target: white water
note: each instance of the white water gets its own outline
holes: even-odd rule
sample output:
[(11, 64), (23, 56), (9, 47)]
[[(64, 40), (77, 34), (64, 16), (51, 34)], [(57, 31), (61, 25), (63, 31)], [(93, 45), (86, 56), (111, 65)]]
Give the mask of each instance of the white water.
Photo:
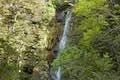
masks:
[(61, 67), (59, 65), (59, 67), (55, 74), (56, 75), (56, 79), (54, 80), (61, 80)]
[(67, 37), (69, 29), (69, 24), (71, 17), (71, 12), (68, 11), (66, 17), (65, 23), (64, 30), (62, 37), (59, 44), (59, 50), (63, 50), (65, 47), (67, 41)]
[[(71, 12), (69, 10), (66, 15), (65, 26), (64, 27), (64, 31), (61, 39), (59, 45), (59, 51), (61, 51), (65, 48), (67, 40), (67, 37), (69, 29), (69, 24), (71, 17)], [(55, 72), (55, 76), (56, 76), (55, 80), (61, 80), (61, 66), (59, 66), (57, 71)]]

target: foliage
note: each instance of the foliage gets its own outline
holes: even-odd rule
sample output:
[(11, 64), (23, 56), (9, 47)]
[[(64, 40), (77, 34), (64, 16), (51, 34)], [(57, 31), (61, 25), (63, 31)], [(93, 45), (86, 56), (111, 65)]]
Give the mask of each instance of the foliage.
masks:
[(120, 53), (119, 54), (120, 50), (120, 33), (119, 32), (120, 28), (119, 30), (120, 27), (113, 27), (115, 28), (106, 29), (108, 30), (101, 32), (103, 33), (98, 34), (94, 41), (93, 40), (94, 47), (98, 49), (100, 54), (102, 55), (106, 53), (110, 53), (109, 54), (113, 60), (114, 64), (114, 69), (118, 71), (118, 67), (120, 64), (119, 60), (120, 61), (119, 59)]
[(56, 44), (56, 39), (58, 38), (59, 26), (60, 24), (57, 23), (56, 16), (57, 18), (55, 11), (60, 10), (66, 10), (70, 5), (74, 5), (72, 9), (72, 18), (70, 24), (71, 28), (70, 29), (68, 44), (65, 50), (61, 52), (59, 56), (54, 61), (51, 68), (55, 71), (60, 65), (62, 68), (62, 79), (65, 80), (120, 80), (119, 73), (120, 67), (120, 58), (119, 60), (120, 54), (120, 5), (119, 0), (51, 0), (53, 4), (39, 0), (0, 0), (0, 80), (32, 80), (34, 72), (35, 79), (48, 80), (48, 74), (49, 66), (46, 59), (47, 56)]
[(76, 4), (74, 8), (74, 12), (78, 15), (85, 15), (90, 16), (87, 14), (91, 14), (93, 9), (96, 9), (103, 8), (105, 1), (106, 0), (83, 0), (81, 1), (80, 1)]
[(112, 59), (112, 60), (114, 64), (113, 69), (119, 72), (120, 66), (119, 68), (120, 62), (119, 58), (120, 54), (119, 51), (120, 53), (120, 44), (119, 40), (120, 41), (119, 37), (120, 33), (119, 32), (120, 28), (119, 24), (120, 26), (120, 21), (119, 14), (120, 6), (117, 2), (112, 8), (110, 7), (111, 14), (110, 14), (106, 17), (109, 24), (104, 31), (103, 31), (97, 35), (93, 42), (94, 47), (100, 51), (98, 52), (102, 55), (106, 53), (107, 52)]
[(110, 76), (113, 74), (109, 73), (112, 67), (111, 60), (108, 55), (104, 55), (104, 57), (102, 58), (98, 56), (100, 55), (96, 54), (96, 51), (92, 49), (91, 48), (91, 52), (89, 52), (77, 49), (76, 47), (70, 47), (63, 52), (61, 54), (55, 61), (53, 64), (54, 68), (52, 69), (58, 68), (56, 67), (61, 66), (62, 68), (62, 79), (65, 80), (107, 80), (111, 79), (112, 80), (111, 78), (115, 76)]
[[(27, 63), (27, 65), (29, 64), (28, 68), (32, 68), (29, 66), (32, 66), (33, 67), (31, 71), (33, 71), (34, 68), (38, 68), (43, 74), (43, 78), (46, 78), (47, 70), (48, 67), (46, 59), (47, 53), (46, 51), (45, 53), (45, 48), (47, 48), (49, 44), (50, 45), (51, 45), (51, 41), (53, 38), (52, 34), (57, 31), (53, 31), (56, 30), (56, 23), (53, 23), (55, 14), (55, 10), (52, 4), (44, 3), (40, 3), (40, 1), (36, 0), (0, 0), (0, 40), (3, 40), (8, 41), (6, 42), (2, 42), (0, 41), (0, 58), (5, 58), (2, 56), (5, 56), (6, 62), (6, 67), (5, 65), (6, 72), (2, 75), (1, 73), (0, 76), (2, 76), (5, 78), (9, 77), (9, 74), (7, 74), (10, 70), (10, 72), (13, 71), (15, 65), (16, 67), (17, 65), (17, 71), (16, 73), (18, 77), (18, 75), (21, 77), (24, 73), (28, 73), (24, 71), (23, 72), (24, 67)], [(13, 62), (9, 63), (8, 62), (12, 59), (10, 58), (15, 59), (16, 63)], [(19, 72), (21, 69), (22, 75), (19, 74), (17, 74), (18, 70)], [(15, 74), (14, 76), (12, 73), (10, 74), (13, 78), (12, 80), (16, 79), (14, 78)], [(46, 73), (44, 72), (43, 68), (46, 67)], [(0, 65), (1, 69), (5, 67)], [(4, 80), (9, 80), (7, 79), (1, 79)], [(26, 75), (27, 76), (29, 77), (29, 74)], [(31, 76), (32, 74), (32, 73), (30, 74)], [(5, 60), (0, 60), (3, 61)], [(11, 64), (13, 65), (8, 65)], [(0, 63), (1, 65), (1, 61)], [(39, 64), (40, 66), (38, 66)], [(11, 67), (12, 66), (14, 67)]]
[(17, 72), (18, 67), (16, 58), (18, 57), (17, 52), (16, 53), (15, 49), (14, 49), (7, 43), (9, 42), (2, 39), (0, 39), (0, 79), (3, 80), (13, 80), (14, 79), (15, 80), (16, 79), (18, 75), (18, 70)]
[[(108, 24), (105, 18), (104, 13), (100, 13), (103, 12), (105, 12), (105, 10), (109, 10), (103, 6), (100, 6), (104, 4), (104, 2), (103, 4), (104, 0), (101, 1), (101, 0), (90, 1), (90, 2), (86, 0), (84, 0), (79, 2), (75, 5), (75, 6), (73, 10), (73, 15), (77, 17), (75, 17), (73, 18), (71, 26), (75, 26), (71, 28), (71, 32), (70, 36), (74, 37), (76, 34), (76, 36), (80, 36), (82, 37), (78, 37), (77, 43), (75, 43), (79, 45), (78, 46), (82, 48), (83, 46), (83, 49), (86, 48), (91, 45), (91, 42), (92, 40), (96, 35), (98, 33), (105, 28)], [(72, 39), (73, 39), (75, 38), (71, 38), (71, 43), (73, 43), (74, 45), (74, 43)], [(89, 4), (91, 3), (93, 4)], [(74, 36), (72, 36), (73, 34)], [(89, 7), (90, 6), (92, 7)]]
[[(113, 9), (110, 8), (108, 2), (105, 0), (81, 0), (77, 3), (76, 3), (73, 9), (73, 17), (71, 21), (71, 27), (69, 35), (69, 39), (68, 46), (61, 54), (53, 63), (53, 70), (54, 70), (59, 66), (63, 67), (62, 68), (62, 79), (65, 80), (118, 80), (120, 79), (119, 74), (119, 69), (117, 69), (118, 72), (115, 72), (113, 68), (117, 68), (115, 66), (115, 64), (119, 64), (119, 43), (120, 45), (119, 40), (119, 15), (119, 5), (117, 4), (113, 7), (115, 7), (115, 9), (111, 8)], [(112, 18), (111, 16), (112, 14)], [(102, 53), (102, 57), (101, 55)]]
[(70, 0), (52, 0), (52, 2), (55, 6), (55, 7), (63, 4), (68, 1)]

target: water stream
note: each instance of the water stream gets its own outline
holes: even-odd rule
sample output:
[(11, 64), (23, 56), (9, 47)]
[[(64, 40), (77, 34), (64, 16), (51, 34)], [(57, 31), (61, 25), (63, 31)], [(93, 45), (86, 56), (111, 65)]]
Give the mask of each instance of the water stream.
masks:
[[(71, 12), (70, 11), (67, 11), (66, 18), (65, 19), (64, 31), (63, 31), (63, 34), (61, 38), (60, 43), (59, 43), (59, 53), (58, 54), (60, 53), (60, 51), (64, 50), (65, 47), (66, 47), (67, 37), (69, 31), (69, 27), (70, 25), (69, 25), (70, 19), (71, 19)], [(58, 69), (56, 70), (56, 72), (55, 72), (55, 76), (57, 76), (55, 77), (55, 80), (61, 80), (61, 66), (58, 67)], [(58, 56), (59, 56), (59, 55)]]
[(66, 45), (68, 32), (69, 30), (69, 24), (71, 17), (71, 12), (69, 10), (66, 15), (65, 26), (64, 27), (64, 31), (61, 39), (59, 45), (59, 49), (60, 51), (64, 49)]

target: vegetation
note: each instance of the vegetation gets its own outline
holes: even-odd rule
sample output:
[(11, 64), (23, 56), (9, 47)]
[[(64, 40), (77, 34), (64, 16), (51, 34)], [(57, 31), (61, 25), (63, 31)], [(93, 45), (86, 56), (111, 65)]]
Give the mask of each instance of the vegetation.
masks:
[(61, 54), (53, 63), (53, 70), (57, 70), (55, 69), (59, 66), (63, 67), (62, 68), (62, 80), (118, 80), (120, 79), (119, 74), (119, 68), (120, 70), (119, 64), (120, 58), (119, 60), (120, 51), (119, 40), (120, 42), (119, 31), (120, 19), (119, 14), (120, 6), (118, 2), (116, 2), (117, 0), (113, 2), (104, 0), (81, 0), (76, 3), (75, 4), (73, 8), (73, 17), (71, 21), (71, 28), (69, 34), (69, 41), (67, 47)]
[[(49, 80), (51, 79), (49, 74), (50, 70), (55, 71), (60, 65), (62, 69), (61, 71), (62, 73), (62, 80), (120, 80), (120, 23), (120, 0), (47, 0), (49, 1), (43, 0), (0, 0), (0, 80)], [(72, 16), (70, 24), (70, 28), (68, 36), (68, 40), (66, 48), (62, 51), (59, 54), (53, 62), (54, 54), (52, 53), (57, 53), (57, 44), (59, 41), (60, 34), (62, 34), (62, 29), (64, 25), (65, 21), (66, 10), (68, 9), (72, 12)], [(57, 20), (59, 17), (64, 20), (59, 21)]]
[[(39, 2), (36, 0), (30, 0), (32, 1), (26, 0), (0, 0), (0, 43), (0, 80), (19, 80), (17, 79), (24, 80), (29, 80), (29, 75), (32, 75), (32, 72), (38, 70), (36, 71), (41, 71), (42, 76), (41, 79), (46, 78), (48, 78), (47, 73), (48, 66), (47, 64), (47, 60), (45, 60), (47, 55), (47, 51), (45, 51), (45, 48), (49, 48), (48, 47), (51, 43), (52, 38), (53, 40), (54, 35), (51, 35), (55, 33), (56, 33), (56, 29), (55, 24), (57, 23), (50, 23), (54, 21), (53, 17), (55, 16), (55, 10), (52, 4), (47, 4)], [(45, 70), (44, 68), (46, 67), (46, 72), (43, 71)], [(55, 31), (52, 30), (54, 29)], [(15, 76), (14, 74), (15, 72)]]

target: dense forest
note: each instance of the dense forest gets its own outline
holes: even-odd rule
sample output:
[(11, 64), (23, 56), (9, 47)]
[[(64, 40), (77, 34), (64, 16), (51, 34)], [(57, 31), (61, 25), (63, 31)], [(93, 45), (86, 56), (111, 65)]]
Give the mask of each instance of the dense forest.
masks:
[(120, 80), (120, 0), (0, 0), (0, 80)]

